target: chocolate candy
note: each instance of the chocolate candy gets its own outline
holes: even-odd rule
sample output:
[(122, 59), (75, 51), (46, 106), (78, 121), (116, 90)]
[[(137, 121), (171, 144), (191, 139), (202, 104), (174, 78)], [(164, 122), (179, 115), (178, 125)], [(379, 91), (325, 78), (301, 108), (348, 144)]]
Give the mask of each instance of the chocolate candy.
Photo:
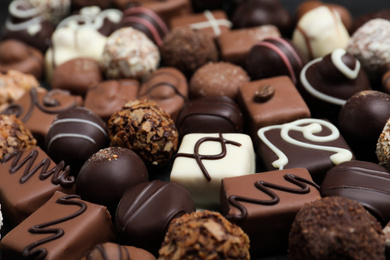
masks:
[(137, 98), (139, 86), (140, 85), (138, 81), (133, 79), (124, 79), (120, 80), (109, 80), (103, 81), (96, 86), (88, 90), (84, 102), (84, 106), (92, 111), (98, 115), (106, 122), (116, 112), (120, 110), (125, 103), (131, 100), (135, 100)]
[(244, 28), (226, 31), (221, 33), (218, 40), (219, 49), (220, 49), (221, 60), (233, 63), (239, 65), (243, 67), (246, 65), (246, 59), (249, 52), (254, 44), (268, 37), (280, 37), (280, 31), (276, 26), (272, 25), (262, 25), (258, 26), (249, 28)]
[(99, 260), (106, 259), (127, 260), (157, 260), (152, 254), (145, 250), (131, 246), (121, 245), (115, 243), (109, 242), (104, 243), (96, 245), (93, 250), (89, 251), (81, 260)]
[(279, 1), (261, 0), (256, 0), (252, 1), (243, 1), (234, 11), (231, 19), (233, 23), (233, 28), (242, 28), (258, 26), (262, 25), (271, 24), (277, 26), (281, 33), (286, 37), (290, 36), (294, 25), (294, 21), (288, 11), (283, 7)]
[(307, 62), (306, 58), (298, 47), (288, 39), (277, 37), (268, 37), (254, 44), (247, 57), (246, 64), (246, 68), (252, 80), (277, 76), (286, 75), (290, 77), (294, 84), (297, 84), (300, 71)]
[(337, 49), (329, 54), (311, 61), (303, 68), (300, 74), (300, 80), (298, 88), (310, 109), (313, 117), (320, 118), (326, 118), (336, 123), (341, 108), (351, 96), (358, 92), (371, 89), (369, 80), (363, 69), (361, 69), (360, 62), (352, 55), (348, 53), (343, 49)]
[(308, 171), (302, 168), (294, 168), (286, 170), (265, 172), (243, 176), (226, 178), (222, 179), (221, 194), (221, 210), (224, 216), (230, 221), (240, 226), (248, 235), (251, 242), (251, 256), (267, 255), (271, 253), (286, 252), (288, 243), (288, 236), (291, 226), (296, 214), (305, 204), (321, 198), (318, 185), (314, 183)]
[(252, 138), (257, 139), (255, 136), (259, 128), (271, 125), (286, 123), (302, 118), (307, 118), (311, 116), (309, 109), (289, 77), (285, 76), (280, 76), (271, 78), (254, 81), (244, 84), (239, 90), (238, 97), (240, 106), (246, 118), (246, 122), (248, 130)]
[(220, 97), (206, 97), (190, 100), (181, 110), (178, 116), (175, 124), (179, 132), (179, 136), (183, 137), (187, 134), (192, 133), (239, 133), (243, 132), (244, 124), (244, 118), (238, 106), (234, 101), (227, 97), (222, 96)]
[(75, 107), (59, 113), (51, 124), (47, 134), (45, 137), (45, 144), (46, 150), (50, 157), (57, 163), (63, 159), (71, 168), (72, 173), (77, 176), (78, 172), (86, 160), (94, 153), (108, 145), (108, 136), (105, 122), (98, 116), (88, 109), (81, 107)]
[(1, 160), (0, 169), (1, 178), (0, 187), (0, 200), (6, 221), (12, 225), (18, 224), (40, 207), (53, 195), (55, 191), (59, 191), (71, 194), (74, 193), (74, 177), (69, 175), (70, 170), (68, 166), (66, 167), (63, 161), (56, 165), (41, 148), (37, 147), (33, 149), (27, 149), (23, 151), (18, 151), (7, 155)]
[(357, 92), (350, 98), (347, 101), (339, 113), (338, 120), (339, 129), (356, 155), (357, 159), (377, 162), (377, 158), (375, 153), (377, 140), (390, 116), (390, 95), (382, 92), (371, 90)]
[(140, 80), (144, 80), (148, 78), (152, 72), (156, 70), (160, 60), (160, 55), (157, 46), (142, 32), (130, 27), (123, 27), (112, 33), (107, 39), (102, 56), (100, 64), (102, 70), (106, 77), (110, 79), (127, 78), (131, 78)]
[(148, 166), (161, 166), (165, 164), (170, 160), (177, 149), (178, 143), (178, 133), (174, 124), (169, 115), (163, 110), (153, 101), (143, 100), (135, 100), (126, 103), (121, 110), (112, 115), (108, 122), (109, 137), (112, 146), (119, 146), (129, 148), (138, 154)]
[(71, 259), (80, 259), (86, 252), (90, 250), (97, 244), (112, 241), (115, 237), (110, 215), (104, 207), (99, 205), (90, 203), (81, 199), (76, 195), (67, 195), (61, 192), (56, 192), (45, 204), (19, 225), (13, 229), (1, 240), (2, 256), (9, 259), (34, 258), (40, 257), (42, 259), (52, 260)]
[(161, 108), (171, 116), (172, 120), (176, 121), (175, 120), (180, 110), (187, 101), (188, 97), (188, 87), (187, 80), (181, 71), (173, 67), (162, 67), (154, 72), (147, 81), (143, 82), (139, 91), (138, 98), (141, 99), (147, 99), (155, 101)]
[(116, 147), (108, 147), (93, 154), (83, 165), (79, 173), (76, 184), (76, 193), (80, 195), (82, 198), (94, 203), (106, 206), (109, 210), (114, 215), (117, 206), (122, 196), (126, 190), (140, 183), (148, 181), (148, 173), (145, 165), (139, 156), (132, 151), (126, 148)]
[(239, 89), (241, 86), (250, 81), (250, 79), (245, 70), (239, 66), (226, 62), (210, 62), (198, 68), (192, 76), (190, 81), (189, 88), (191, 98), (210, 97), (222, 96), (226, 96), (236, 101)]
[(206, 10), (202, 13), (198, 13), (184, 16), (175, 17), (171, 19), (171, 27), (174, 28), (184, 26), (188, 26), (196, 30), (200, 30), (206, 33), (212, 37), (212, 38), (217, 39), (223, 33), (229, 31), (233, 24), (229, 21), (225, 12), (221, 10), (209, 11), (211, 10)]
[(34, 148), (37, 142), (31, 133), (19, 119), (14, 115), (0, 115), (0, 127), (1, 131), (0, 142), (0, 160), (9, 155), (21, 150)]
[(161, 19), (159, 15), (152, 10), (148, 8), (142, 7), (132, 7), (124, 10), (122, 18), (119, 26), (121, 27), (130, 26), (142, 32), (152, 40), (157, 46), (161, 46), (165, 36), (169, 31), (168, 25)]
[(179, 27), (170, 31), (163, 40), (163, 44), (160, 48), (161, 58), (165, 66), (171, 66), (175, 67), (184, 73), (189, 78), (199, 68), (209, 62), (216, 62), (218, 59), (218, 51), (212, 38), (204, 32), (187, 27)]
[(249, 248), (249, 238), (239, 227), (231, 223), (227, 220), (219, 213), (206, 210), (183, 215), (173, 220), (170, 225), (159, 253), (159, 259), (189, 259), (187, 258), (201, 259), (205, 256), (210, 256), (219, 259), (250, 259)]
[(123, 243), (133, 245), (145, 249), (154, 254), (157, 254), (168, 228), (170, 222), (175, 218), (182, 216), (183, 214), (195, 211), (195, 206), (192, 198), (189, 192), (181, 186), (174, 183), (169, 183), (156, 180), (149, 183), (141, 183), (127, 190), (123, 196), (118, 206), (116, 213), (116, 228), (119, 237)]
[(376, 147), (376, 153), (378, 158), (379, 164), (387, 168), (388, 169), (390, 169), (390, 160), (389, 135), (390, 121), (388, 120), (385, 125), (378, 139)]
[(322, 181), (325, 173), (335, 165), (354, 159), (354, 155), (348, 145), (340, 134), (336, 126), (325, 120), (310, 118), (304, 118), (280, 125), (271, 125), (267, 127), (260, 128), (258, 132), (258, 137), (260, 140), (257, 151), (260, 160), (262, 160), (266, 170), (301, 168), (306, 168), (311, 175), (313, 180), (319, 185)]
[[(52, 89), (58, 89), (67, 90), (73, 93), (71, 94), (84, 96), (89, 89), (95, 86), (103, 80), (103, 77), (101, 72), (97, 61), (90, 58), (76, 58), (66, 62), (55, 68), (51, 85)], [(69, 77), (70, 74), (73, 77)]]
[(42, 78), (43, 72), (43, 56), (41, 52), (37, 49), (21, 41), (11, 39), (7, 40), (3, 40), (0, 44), (0, 71), (16, 70), (26, 74), (31, 74), (38, 79)]
[(32, 133), (37, 140), (38, 144), (44, 146), (44, 139), (49, 129), (52, 122), (55, 118), (57, 114), (68, 109), (82, 104), (82, 98), (79, 96), (72, 96), (67, 92), (56, 90), (48, 91), (42, 88), (36, 89), (37, 88), (32, 88), (12, 104), (6, 107), (1, 113), (4, 114), (13, 114), (17, 116)]
[(102, 9), (106, 9), (110, 7), (111, 6), (113, 1), (111, 0), (72, 0), (72, 9), (80, 9), (84, 7), (91, 6), (97, 6)]
[(288, 259), (294, 260), (309, 259), (378, 259), (385, 260), (385, 242), (381, 226), (372, 215), (365, 210), (359, 203), (342, 197), (333, 196), (321, 199), (305, 205), (298, 213), (292, 225), (289, 237), (289, 248)]
[(340, 16), (335, 10), (325, 6), (319, 6), (309, 11), (300, 18), (293, 33), (292, 39), (293, 43), (297, 45), (308, 59), (311, 60), (315, 58), (322, 57), (339, 48), (346, 49), (350, 39), (349, 33), (341, 21)]
[(183, 186), (190, 191), (198, 207), (208, 209), (219, 209), (219, 199), (221, 180), (226, 177), (240, 176), (255, 173), (255, 155), (252, 142), (249, 136), (244, 134), (234, 133), (220, 134), (222, 133), (198, 134), (188, 134), (184, 136), (173, 164), (170, 176), (170, 180)]
[(390, 221), (389, 196), (390, 172), (383, 167), (371, 162), (361, 161), (353, 160), (355, 161), (344, 162), (330, 169), (326, 174), (324, 180), (321, 185), (321, 195), (325, 197), (332, 196), (339, 196), (353, 200), (354, 200), (360, 203), (385, 226)]

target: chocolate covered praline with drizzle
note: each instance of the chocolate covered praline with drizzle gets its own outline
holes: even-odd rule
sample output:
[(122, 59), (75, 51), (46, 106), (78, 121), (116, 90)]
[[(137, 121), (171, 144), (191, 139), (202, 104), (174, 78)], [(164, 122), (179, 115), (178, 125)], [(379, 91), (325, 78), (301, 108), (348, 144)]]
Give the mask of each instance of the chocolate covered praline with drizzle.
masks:
[(337, 49), (322, 58), (318, 58), (308, 63), (302, 70), (300, 74), (300, 80), (298, 88), (310, 109), (313, 117), (320, 118), (326, 118), (335, 123), (339, 112), (341, 108), (351, 96), (360, 91), (371, 89), (369, 79), (356, 58), (342, 49)]

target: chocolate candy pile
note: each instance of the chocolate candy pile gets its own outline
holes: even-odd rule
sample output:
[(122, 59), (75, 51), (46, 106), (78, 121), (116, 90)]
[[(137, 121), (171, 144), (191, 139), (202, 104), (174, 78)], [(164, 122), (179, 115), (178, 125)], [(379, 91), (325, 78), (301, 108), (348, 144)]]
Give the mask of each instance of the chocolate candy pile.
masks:
[(8, 7), (0, 33), (0, 197), (1, 258), (6, 259), (265, 259), (272, 257), (279, 259), (385, 259), (389, 249), (390, 193), (390, 10), (384, 9), (357, 16), (344, 6), (318, 1), (302, 1), (291, 11), (276, 0), (211, 1), (199, 0), (136, 1), (128, 0), (12, 0), (4, 4)]

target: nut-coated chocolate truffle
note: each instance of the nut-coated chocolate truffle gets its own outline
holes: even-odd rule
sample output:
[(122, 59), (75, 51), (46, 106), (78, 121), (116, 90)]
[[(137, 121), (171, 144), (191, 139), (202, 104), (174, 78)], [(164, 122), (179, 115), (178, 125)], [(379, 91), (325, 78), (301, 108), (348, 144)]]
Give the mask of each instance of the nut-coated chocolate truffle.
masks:
[(179, 185), (171, 182), (164, 182), (156, 180), (149, 183), (141, 183), (127, 190), (120, 201), (116, 213), (116, 229), (119, 237), (124, 244), (131, 245), (145, 249), (156, 255), (162, 243), (170, 222), (174, 219), (188, 213), (195, 211), (195, 204), (190, 194), (186, 189)]
[(387, 120), (387, 121), (380, 135), (379, 136), (376, 147), (376, 153), (378, 158), (379, 164), (387, 168), (388, 169), (390, 169), (390, 144), (389, 146), (390, 138), (390, 120)]
[(0, 140), (0, 159), (3, 159), (4, 155), (11, 154), (19, 150), (34, 148), (36, 145), (36, 141), (29, 130), (25, 126), (22, 121), (17, 118), (13, 115), (0, 115), (0, 127), (1, 131)]
[(86, 200), (99, 204), (107, 206), (110, 212), (114, 215), (117, 206), (122, 196), (127, 189), (140, 183), (148, 181), (148, 173), (145, 165), (138, 155), (126, 148), (116, 147), (109, 147), (98, 151), (89, 158), (82, 167), (79, 173), (76, 183), (76, 193)]
[(357, 159), (377, 162), (376, 154), (375, 153), (377, 140), (390, 116), (390, 95), (382, 92), (371, 90), (367, 90), (356, 93), (350, 98), (349, 98), (340, 111), (338, 118), (338, 123), (340, 131), (355, 154)]
[(66, 164), (70, 165), (72, 173), (76, 175), (81, 167), (90, 156), (101, 149), (106, 147), (108, 143), (108, 138), (106, 124), (101, 118), (91, 111), (82, 107), (74, 107), (58, 114), (57, 116), (51, 124), (45, 139), (46, 150), (49, 156), (57, 163), (64, 159)]
[(381, 225), (362, 205), (355, 201), (335, 196), (321, 199), (306, 205), (299, 211), (291, 227), (289, 238), (289, 252), (288, 256), (290, 260), (313, 259), (378, 259), (385, 260), (385, 241)]
[(193, 28), (184, 26), (176, 28), (169, 32), (164, 39), (163, 44), (160, 49), (162, 61), (165, 66), (173, 66), (180, 70), (188, 77), (189, 77), (199, 68), (209, 62), (216, 62), (218, 58), (218, 51), (215, 43), (211, 37), (202, 31), (191, 29)]
[(136, 100), (130, 101), (123, 105), (122, 109), (112, 115), (108, 122), (108, 128), (110, 141), (112, 146), (116, 146), (127, 147), (135, 152), (149, 165), (153, 165), (158, 166), (163, 165), (168, 162), (176, 151), (178, 146), (178, 133), (174, 123), (168, 114), (157, 105), (156, 102), (147, 100)]
[(163, 243), (159, 252), (159, 260), (182, 259), (243, 259), (250, 259), (249, 246), (249, 239), (239, 226), (231, 223), (224, 217), (220, 213), (206, 210), (187, 214), (175, 219), (171, 222)]

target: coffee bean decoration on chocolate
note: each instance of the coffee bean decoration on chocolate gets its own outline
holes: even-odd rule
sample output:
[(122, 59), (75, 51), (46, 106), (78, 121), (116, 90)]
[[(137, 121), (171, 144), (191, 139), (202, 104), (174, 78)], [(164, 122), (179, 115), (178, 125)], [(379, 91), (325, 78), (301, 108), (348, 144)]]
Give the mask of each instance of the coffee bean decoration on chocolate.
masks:
[(76, 107), (60, 113), (59, 113), (52, 123), (45, 138), (45, 145), (49, 156), (56, 162), (63, 160), (69, 165), (71, 166), (72, 173), (76, 175), (81, 167), (90, 156), (101, 149), (107, 147), (108, 141), (106, 125), (102, 119), (90, 110), (82, 107)]
[(257, 102), (265, 102), (272, 98), (275, 92), (275, 87), (271, 85), (260, 85), (254, 94), (254, 101)]

